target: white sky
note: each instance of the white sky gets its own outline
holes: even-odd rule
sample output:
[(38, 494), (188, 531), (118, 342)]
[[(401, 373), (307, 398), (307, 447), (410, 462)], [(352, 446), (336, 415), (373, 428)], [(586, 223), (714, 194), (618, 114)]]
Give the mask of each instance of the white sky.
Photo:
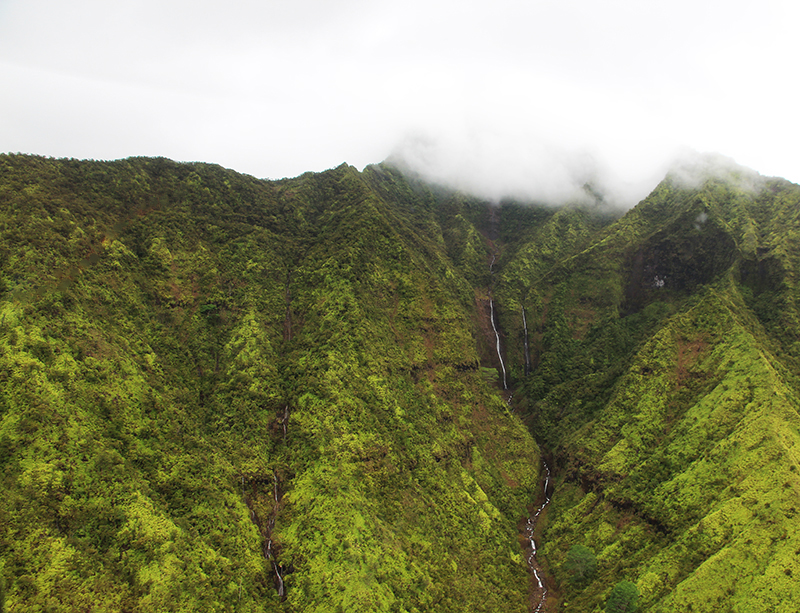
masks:
[(63, 157), (111, 159), (136, 155), (159, 155), (179, 160), (213, 162), (260, 177), (275, 178), (322, 170), (347, 162), (359, 167), (382, 160), (396, 150), (431, 176), (493, 197), (507, 192), (556, 199), (567, 196), (571, 185), (593, 176), (623, 199), (639, 199), (653, 187), (680, 146), (721, 153), (764, 174), (800, 181), (800, 122), (797, 118), (800, 4), (794, 0), (668, 0), (403, 0), (135, 0), (0, 0), (0, 150)]

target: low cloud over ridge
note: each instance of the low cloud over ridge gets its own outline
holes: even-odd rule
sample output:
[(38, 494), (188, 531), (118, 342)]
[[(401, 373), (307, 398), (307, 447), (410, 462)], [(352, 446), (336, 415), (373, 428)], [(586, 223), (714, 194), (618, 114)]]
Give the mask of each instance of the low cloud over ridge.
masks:
[(648, 192), (680, 145), (723, 153), (762, 173), (800, 181), (800, 125), (796, 120), (794, 71), (799, 42), (794, 32), (800, 6), (783, 0), (765, 0), (756, 7), (738, 7), (716, 0), (674, 0), (670, 3), (573, 0), (554, 2), (419, 0), (268, 1), (232, 0), (228, 3), (142, 0), (134, 4), (78, 0), (65, 5), (51, 0), (8, 0), (0, 3), (0, 117), (0, 150), (64, 157), (107, 159), (143, 155), (217, 163), (259, 177), (279, 178), (332, 167), (345, 162), (361, 168), (393, 154), (435, 179), (492, 197), (510, 195), (555, 201), (573, 198), (587, 178), (618, 206), (629, 206)]
[(395, 149), (389, 158), (389, 162), (428, 181), (464, 191), (491, 200), (510, 198), (556, 205), (590, 200), (587, 189), (602, 197), (604, 205), (613, 208), (629, 208), (645, 197), (665, 175), (680, 154), (677, 148), (666, 147), (662, 152), (647, 151), (636, 165), (623, 167), (608, 159), (598, 147), (570, 147), (532, 135), (527, 138), (494, 131), (474, 132), (468, 137), (456, 133), (433, 136), (418, 134), (405, 138)]

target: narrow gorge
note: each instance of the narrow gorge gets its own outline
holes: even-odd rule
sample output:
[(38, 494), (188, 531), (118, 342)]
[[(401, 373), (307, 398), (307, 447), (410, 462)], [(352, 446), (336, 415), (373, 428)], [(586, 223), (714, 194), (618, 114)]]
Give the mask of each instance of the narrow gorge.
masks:
[[(520, 541), (529, 570), (532, 576), (530, 601), (532, 613), (541, 613), (546, 605), (548, 590), (545, 583), (544, 572), (537, 558), (537, 527), (540, 517), (551, 501), (551, 472), (547, 462), (542, 459), (540, 477), (542, 481), (541, 501), (531, 506), (531, 515), (524, 520)], [(489, 265), (489, 274), (490, 284), (487, 290), (490, 309), (489, 315), (491, 321), (495, 351), (502, 375), (502, 390), (507, 393), (505, 398), (507, 405), (512, 406), (513, 394), (509, 390), (507, 375), (501, 341), (501, 336), (497, 326), (494, 304), (495, 268), (500, 250), (495, 241), (486, 239), (491, 253), (491, 259)], [(529, 375), (530, 367), (527, 320), (524, 306), (522, 306), (523, 336), (524, 376)], [(491, 207), (489, 214), (489, 231), (496, 240), (502, 217), (496, 207)]]

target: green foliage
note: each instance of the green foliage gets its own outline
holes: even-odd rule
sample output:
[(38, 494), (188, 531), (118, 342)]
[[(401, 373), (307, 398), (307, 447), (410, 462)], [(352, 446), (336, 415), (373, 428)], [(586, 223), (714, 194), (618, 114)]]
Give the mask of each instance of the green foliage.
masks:
[[(584, 246), (566, 250), (556, 261), (528, 279), (526, 304), (533, 369), (520, 385), (532, 429), (551, 451), (559, 479), (546, 519), (539, 559), (555, 574), (570, 610), (593, 611), (607, 598), (609, 586), (629, 577), (636, 583), (643, 609), (659, 611), (769, 610), (800, 601), (790, 579), (798, 571), (792, 555), (797, 470), (792, 450), (797, 443), (798, 421), (797, 300), (795, 287), (798, 187), (781, 180), (709, 178), (689, 187), (673, 177), (664, 182), (649, 197), (615, 223), (588, 233)], [(597, 552), (597, 575), (579, 589), (571, 582), (565, 559), (576, 540)], [(506, 350), (522, 369), (522, 334), (506, 335), (517, 346)], [(512, 297), (519, 284), (511, 279), (497, 294)], [(766, 587), (771, 580), (780, 583), (781, 603)], [(540, 247), (533, 239), (516, 250), (519, 255)], [(505, 262), (504, 271), (520, 266), (515, 260)], [(748, 589), (733, 579), (745, 575)], [(741, 560), (759, 560), (743, 567)]]
[(609, 613), (633, 613), (637, 610), (638, 592), (635, 584), (629, 581), (621, 581), (616, 584), (612, 590), (606, 602), (605, 610)]
[[(474, 334), (473, 289), (465, 269), (477, 269), (483, 243), (467, 222), (450, 252), (436, 209), (446, 196), (429, 192), (387, 167), (374, 167), (361, 174), (348, 166), (278, 182), (259, 181), (216, 166), (140, 158), (110, 162), (88, 162), (0, 155), (0, 458), (4, 496), (0, 502), (0, 548), (9, 610), (186, 611), (398, 611), (525, 610), (527, 576), (516, 542), (516, 524), (537, 491), (538, 451), (529, 434), (480, 375)], [(268, 544), (286, 584), (286, 600), (280, 599)], [(450, 258), (464, 238), (458, 267)]]
[[(800, 286), (800, 187), (740, 171), (697, 179), (691, 186), (674, 174), (620, 219), (581, 207), (554, 209), (506, 201), (499, 207), (407, 178), (387, 164), (358, 171), (348, 166), (280, 181), (260, 181), (216, 166), (140, 158), (101, 163), (4, 154), (0, 159), (0, 477), (0, 549), (8, 610), (319, 611), (525, 611), (527, 570), (517, 546), (517, 524), (538, 491), (538, 447), (516, 416), (521, 414), (548, 449), (556, 478), (554, 499), (542, 521), (538, 558), (571, 611), (595, 611), (637, 591), (640, 608), (652, 611), (793, 610), (799, 602), (796, 520), (800, 476), (794, 451), (800, 444)], [(498, 395), (493, 334), (483, 307), (491, 283), (514, 398), (510, 407)], [(287, 597), (277, 595), (274, 564), (281, 568)]]
[(590, 549), (581, 545), (573, 545), (567, 554), (564, 566), (570, 577), (570, 581), (576, 584), (582, 584), (592, 579), (596, 573), (597, 569), (597, 561), (594, 552)]

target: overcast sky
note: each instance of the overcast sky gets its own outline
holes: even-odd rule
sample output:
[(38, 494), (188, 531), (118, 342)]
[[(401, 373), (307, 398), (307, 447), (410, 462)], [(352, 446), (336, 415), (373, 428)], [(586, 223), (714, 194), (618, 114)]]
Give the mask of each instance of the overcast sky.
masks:
[(63, 157), (113, 159), (135, 155), (165, 156), (176, 160), (214, 162), (257, 177), (276, 178), (327, 169), (345, 161), (359, 168), (399, 152), (411, 164), (437, 178), (495, 198), (505, 193), (555, 199), (568, 197), (571, 185), (592, 178), (623, 199), (642, 198), (663, 175), (665, 165), (680, 147), (719, 152), (766, 175), (778, 175), (800, 182), (800, 123), (797, 118), (800, 3), (794, 1), (628, 0), (457, 0), (191, 0), (0, 0), (0, 150)]

